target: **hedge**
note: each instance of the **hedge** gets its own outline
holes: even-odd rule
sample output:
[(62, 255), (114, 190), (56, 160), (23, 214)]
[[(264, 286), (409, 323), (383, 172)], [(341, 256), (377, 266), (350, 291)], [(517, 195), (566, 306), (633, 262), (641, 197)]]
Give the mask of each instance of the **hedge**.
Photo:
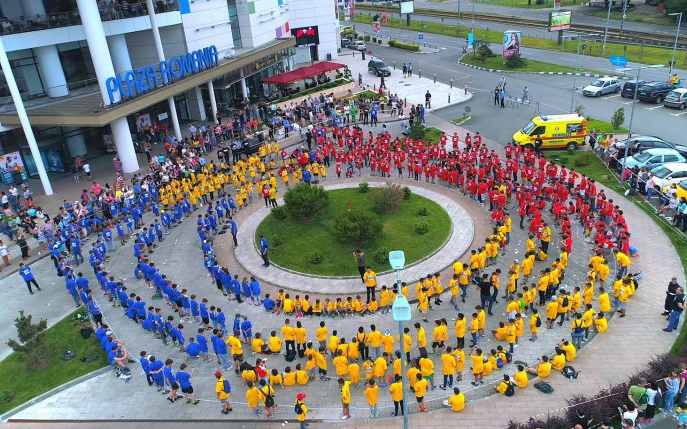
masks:
[(407, 43), (400, 42), (393, 40), (389, 40), (389, 46), (414, 52), (418, 52), (421, 48), (417, 45), (415, 45)]

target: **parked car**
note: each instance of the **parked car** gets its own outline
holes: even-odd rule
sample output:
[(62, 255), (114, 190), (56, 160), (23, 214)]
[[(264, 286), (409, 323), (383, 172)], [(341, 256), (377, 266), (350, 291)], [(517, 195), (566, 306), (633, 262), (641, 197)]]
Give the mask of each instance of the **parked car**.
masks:
[(382, 60), (374, 58), (369, 61), (368, 66), (368, 72), (372, 73), (379, 77), (383, 76), (386, 77), (391, 75), (391, 70)]
[[(677, 192), (676, 195), (679, 201), (683, 197), (687, 198), (687, 179), (676, 184), (676, 188)], [(668, 186), (662, 188), (662, 190), (664, 195), (668, 195), (670, 192), (670, 186), (672, 185), (666, 185)]]
[(687, 163), (681, 163), (668, 163), (658, 166), (651, 170), (651, 172), (654, 176), (654, 181), (661, 189), (672, 184), (681, 182), (687, 179)]
[(353, 50), (361, 51), (365, 51), (366, 50), (366, 46), (364, 42), (359, 40), (351, 42), (348, 47)]
[(626, 81), (623, 86), (621, 92), (621, 97), (623, 97), (634, 98), (634, 94), (636, 89), (639, 84), (640, 86), (646, 82), (640, 79), (638, 83), (636, 79), (631, 79), (633, 80)]
[(596, 97), (600, 96), (604, 94), (612, 93), (616, 93), (621, 90), (620, 83), (616, 78), (604, 77), (596, 80), (589, 85), (583, 88), (582, 94), (586, 96), (592, 96)]
[(622, 140), (614, 144), (614, 147), (619, 151), (618, 156), (623, 158), (625, 147), (629, 142), (630, 147), (628, 151), (629, 156), (647, 149), (656, 148), (672, 149), (675, 145), (660, 138), (652, 136), (637, 135), (630, 138)]
[(677, 108), (681, 110), (685, 109), (687, 106), (687, 88), (675, 88), (666, 95), (664, 102), (664, 106)]
[(674, 89), (674, 86), (670, 83), (658, 81), (654, 81), (650, 82), (647, 82), (639, 86), (637, 92), (637, 99), (644, 101), (653, 102), (659, 105), (664, 100), (668, 93)]
[(350, 46), (353, 42), (352, 40), (347, 38), (343, 38), (342, 40), (341, 38), (341, 47), (344, 48), (349, 48)]
[(687, 161), (679, 152), (674, 149), (663, 149), (656, 148), (652, 149), (648, 149), (629, 157), (625, 161), (625, 165), (628, 167), (638, 166), (640, 168), (646, 167), (652, 169), (660, 165), (671, 162), (676, 162), (683, 163)]
[(611, 11), (618, 12), (625, 12), (625, 13), (634, 11), (636, 6), (628, 1), (622, 1), (618, 2), (614, 1), (611, 7)]

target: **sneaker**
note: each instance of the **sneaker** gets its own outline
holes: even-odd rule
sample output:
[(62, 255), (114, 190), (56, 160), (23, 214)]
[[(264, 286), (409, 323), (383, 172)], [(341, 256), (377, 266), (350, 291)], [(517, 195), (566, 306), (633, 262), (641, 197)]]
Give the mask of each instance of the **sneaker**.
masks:
[(446, 390), (446, 387), (444, 385), (440, 385), (439, 388), (442, 390)]

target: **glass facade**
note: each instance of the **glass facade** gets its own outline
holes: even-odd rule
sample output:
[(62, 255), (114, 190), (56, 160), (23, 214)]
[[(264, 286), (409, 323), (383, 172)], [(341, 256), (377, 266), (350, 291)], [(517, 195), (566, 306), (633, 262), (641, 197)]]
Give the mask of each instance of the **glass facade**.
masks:
[(96, 82), (97, 78), (87, 42), (85, 41), (74, 42), (57, 45), (64, 73), (70, 90), (86, 86)]
[(235, 49), (239, 49), (243, 47), (237, 9), (236, 4), (236, 0), (227, 0), (229, 15), (230, 22), (233, 41), (233, 45)]

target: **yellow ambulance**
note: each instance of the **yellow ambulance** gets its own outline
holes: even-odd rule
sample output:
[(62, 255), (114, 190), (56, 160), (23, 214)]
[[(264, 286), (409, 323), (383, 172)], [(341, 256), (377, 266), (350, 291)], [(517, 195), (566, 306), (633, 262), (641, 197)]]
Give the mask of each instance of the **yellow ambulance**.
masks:
[(576, 114), (563, 114), (561, 115), (548, 115), (536, 116), (520, 130), (513, 135), (513, 143), (517, 145), (534, 149), (535, 145), (535, 141), (539, 135), (543, 142), (542, 149), (557, 148), (562, 148), (574, 150), (585, 144), (587, 131), (587, 122), (584, 116)]

